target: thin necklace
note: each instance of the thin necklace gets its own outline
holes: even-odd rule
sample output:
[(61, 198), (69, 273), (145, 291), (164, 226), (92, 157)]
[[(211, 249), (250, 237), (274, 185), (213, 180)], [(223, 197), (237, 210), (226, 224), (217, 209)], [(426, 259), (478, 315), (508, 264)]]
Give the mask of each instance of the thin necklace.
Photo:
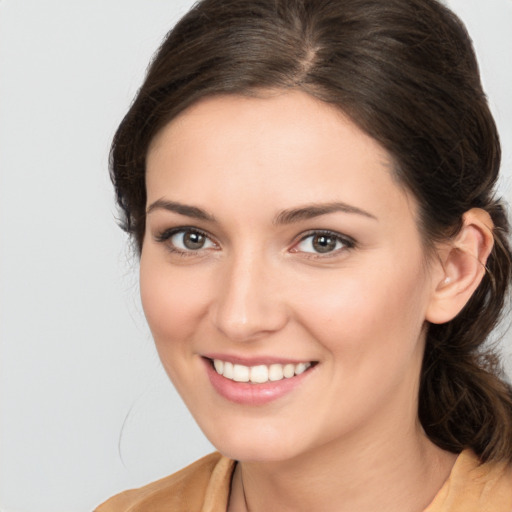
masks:
[(243, 473), (243, 469), (241, 465), (240, 468), (240, 477), (242, 490), (244, 503), (246, 512), (250, 512), (249, 506), (248, 506), (246, 494), (244, 484)]

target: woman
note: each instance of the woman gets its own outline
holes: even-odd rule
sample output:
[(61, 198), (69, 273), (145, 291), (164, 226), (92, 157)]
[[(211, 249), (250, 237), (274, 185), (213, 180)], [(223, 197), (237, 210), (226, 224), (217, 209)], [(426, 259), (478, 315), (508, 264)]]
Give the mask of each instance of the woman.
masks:
[(139, 250), (142, 303), (163, 365), (201, 428), (220, 453), (208, 456), (169, 478), (110, 499), (98, 511), (142, 510), (217, 511), (478, 511), (509, 512), (512, 508), (512, 391), (500, 373), (499, 360), (481, 347), (501, 315), (512, 275), (505, 206), (493, 196), (501, 159), (498, 136), (481, 87), (471, 42), (459, 19), (434, 0), (202, 0), (171, 30), (151, 65), (145, 81), (114, 139), (111, 162), (112, 176), (127, 229)]

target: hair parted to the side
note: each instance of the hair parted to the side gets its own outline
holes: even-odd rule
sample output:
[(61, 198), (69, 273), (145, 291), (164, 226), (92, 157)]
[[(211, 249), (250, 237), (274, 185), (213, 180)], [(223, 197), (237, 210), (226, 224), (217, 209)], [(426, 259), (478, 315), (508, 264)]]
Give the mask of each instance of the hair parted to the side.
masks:
[(485, 209), (494, 221), (494, 245), (482, 283), (462, 312), (449, 323), (429, 326), (420, 387), (419, 416), (424, 429), (434, 443), (455, 453), (471, 447), (482, 460), (512, 460), (512, 390), (502, 376), (498, 359), (482, 347), (503, 311), (512, 278), (508, 220), (504, 205), (494, 197), (500, 162), (500, 142), (482, 87), (471, 41), (459, 18), (436, 0), (202, 0), (168, 34), (150, 66), (145, 81), (114, 138), (111, 153), (111, 173), (126, 229), (133, 237), (140, 252), (145, 228), (145, 160), (149, 145), (161, 128), (198, 99), (217, 94), (259, 95), (263, 90), (298, 88), (340, 109), (394, 156), (396, 179), (411, 191), (418, 201), (420, 212), (419, 224), (427, 247), (457, 231), (464, 213), (474, 207)]

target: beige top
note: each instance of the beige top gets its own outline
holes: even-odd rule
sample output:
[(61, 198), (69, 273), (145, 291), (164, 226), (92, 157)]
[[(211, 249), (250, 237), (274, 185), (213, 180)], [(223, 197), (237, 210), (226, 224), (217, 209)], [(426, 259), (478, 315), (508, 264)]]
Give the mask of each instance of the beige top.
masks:
[[(96, 509), (96, 512), (226, 512), (229, 496), (231, 480), (235, 462), (214, 452), (174, 474), (141, 488), (127, 491), (115, 496)], [(512, 512), (512, 466), (504, 463), (492, 463), (480, 464), (477, 458), (472, 451), (466, 450), (459, 455), (449, 477), (433, 501), (424, 512)]]

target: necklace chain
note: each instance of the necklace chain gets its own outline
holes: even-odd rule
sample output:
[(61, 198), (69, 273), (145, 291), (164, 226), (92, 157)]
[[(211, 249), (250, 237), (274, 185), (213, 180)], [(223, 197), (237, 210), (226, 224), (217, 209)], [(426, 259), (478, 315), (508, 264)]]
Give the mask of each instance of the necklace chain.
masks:
[(241, 465), (240, 467), (240, 478), (242, 490), (245, 512), (250, 512), (250, 510), (247, 502), (247, 498), (244, 485), (243, 473), (243, 469)]

